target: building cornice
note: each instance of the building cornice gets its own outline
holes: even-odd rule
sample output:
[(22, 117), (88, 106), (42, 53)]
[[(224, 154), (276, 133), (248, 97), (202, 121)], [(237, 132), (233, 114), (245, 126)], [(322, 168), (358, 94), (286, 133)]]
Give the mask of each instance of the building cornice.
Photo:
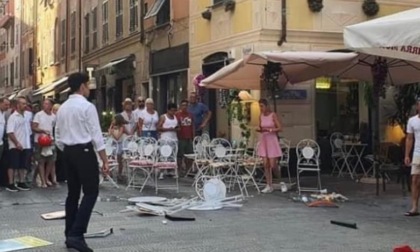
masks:
[(132, 32), (128, 37), (118, 40), (103, 47), (99, 47), (99, 48), (82, 57), (83, 62), (86, 62), (91, 61), (122, 49), (126, 47), (137, 43), (141, 46), (140, 39), (140, 32)]
[[(316, 44), (343, 44), (343, 32), (315, 31), (311, 30), (287, 30), (287, 43), (295, 43)], [(275, 40), (279, 38), (279, 30), (271, 29), (262, 29), (261, 32), (261, 36), (263, 41), (269, 38), (270, 42), (272, 37)]]
[[(272, 29), (262, 29), (260, 30), (254, 30), (242, 33), (216, 40), (212, 40), (208, 42), (198, 45), (191, 44), (190, 51), (191, 56), (197, 55), (210, 48), (214, 50), (221, 48), (231, 48), (236, 46), (234, 45), (240, 45), (258, 42), (263, 42), (278, 41), (280, 30)], [(292, 44), (294, 43), (299, 44), (311, 44), (338, 45), (343, 44), (343, 36), (341, 32), (310, 31), (306, 30), (287, 30), (287, 43)], [(282, 47), (278, 47), (280, 51)]]
[(259, 36), (261, 30), (253, 30), (242, 33), (241, 33), (226, 37), (215, 40), (211, 40), (205, 43), (204, 43), (197, 45), (190, 42), (190, 55), (194, 55), (204, 50), (208, 50), (210, 48), (214, 49), (219, 48), (231, 48), (235, 46), (235, 44), (242, 44), (243, 41), (247, 41), (247, 43), (252, 42), (256, 42), (261, 39), (260, 38), (260, 34)]

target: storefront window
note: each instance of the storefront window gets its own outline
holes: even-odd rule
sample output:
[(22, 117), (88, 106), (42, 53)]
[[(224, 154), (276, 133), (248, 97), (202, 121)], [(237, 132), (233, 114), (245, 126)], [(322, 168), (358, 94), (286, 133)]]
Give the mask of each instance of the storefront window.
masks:
[(363, 92), (362, 87), (358, 82), (350, 82), (340, 81), (342, 82), (331, 83), (330, 87), (324, 89), (316, 88), (316, 126), (318, 138), (327, 137), (335, 132), (339, 132), (351, 138), (358, 138), (360, 125), (360, 122), (363, 121), (365, 107), (359, 91)]

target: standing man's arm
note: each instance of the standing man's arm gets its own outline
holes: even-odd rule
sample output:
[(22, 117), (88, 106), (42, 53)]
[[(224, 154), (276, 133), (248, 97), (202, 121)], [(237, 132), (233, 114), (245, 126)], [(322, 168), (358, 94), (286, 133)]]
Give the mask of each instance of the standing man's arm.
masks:
[(207, 106), (208, 105), (202, 104), (203, 107), (204, 117), (202, 124), (200, 125), (200, 129), (204, 129), (208, 124), (211, 118), (212, 114), (212, 113)]
[(98, 114), (94, 105), (93, 104), (89, 104), (89, 106), (87, 110), (87, 117), (88, 129), (92, 138), (92, 141), (101, 159), (103, 164), (102, 171), (106, 175), (109, 171), (108, 160), (105, 151), (105, 144), (103, 139), (102, 132), (100, 125)]
[(10, 119), (8, 120), (6, 133), (7, 133), (9, 139), (13, 142), (17, 149), (22, 150), (23, 148), (21, 144), (17, 139), (14, 133), (15, 129), (15, 118), (16, 117), (12, 116), (8, 118)]
[(407, 126), (407, 133), (406, 138), (405, 155), (404, 162), (406, 166), (410, 166), (411, 164), (411, 159), (410, 157), (413, 146), (414, 138), (414, 129), (411, 124), (409, 119)]
[(62, 141), (61, 142), (60, 131), (60, 111), (58, 111), (57, 114), (56, 118), (55, 131), (54, 129), (55, 137), (55, 143), (57, 147), (60, 151), (63, 151), (64, 149), (64, 145)]

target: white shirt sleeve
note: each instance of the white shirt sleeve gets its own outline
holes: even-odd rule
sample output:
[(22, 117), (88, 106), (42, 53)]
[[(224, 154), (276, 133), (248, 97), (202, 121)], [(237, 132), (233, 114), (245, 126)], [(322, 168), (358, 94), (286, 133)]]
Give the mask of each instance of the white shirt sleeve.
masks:
[(89, 104), (89, 105), (86, 112), (88, 126), (88, 130), (92, 138), (92, 141), (97, 151), (100, 151), (105, 149), (105, 144), (103, 139), (102, 132), (100, 125), (98, 114), (94, 105), (93, 104)]
[(39, 125), (40, 121), (40, 113), (39, 112), (35, 114), (33, 121), (33, 123), (38, 123)]
[(412, 119), (409, 119), (407, 125), (407, 133), (412, 134), (414, 133), (414, 129), (412, 123)]
[[(55, 143), (58, 149), (60, 149), (62, 152), (64, 149), (64, 145), (62, 141), (61, 142), (60, 133), (59, 124), (56, 123), (55, 128)], [(57, 121), (55, 122), (59, 121), (57, 119), (59, 116), (60, 111), (59, 113), (58, 111), (56, 118)]]
[(12, 115), (8, 118), (7, 125), (6, 133), (14, 133), (15, 129), (15, 120), (16, 122), (15, 118), (17, 118), (13, 115)]

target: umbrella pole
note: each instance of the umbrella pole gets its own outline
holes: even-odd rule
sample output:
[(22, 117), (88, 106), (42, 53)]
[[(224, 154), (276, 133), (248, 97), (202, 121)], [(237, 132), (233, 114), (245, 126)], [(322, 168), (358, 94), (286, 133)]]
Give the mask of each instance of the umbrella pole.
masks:
[(385, 85), (388, 74), (388, 67), (387, 60), (380, 57), (376, 57), (375, 62), (371, 65), (371, 69), (373, 80), (373, 93), (372, 116), (372, 149), (374, 157), (374, 169), (376, 180), (376, 195), (379, 196), (379, 180), (380, 176), (379, 172), (380, 168), (380, 139), (379, 135), (380, 127), (380, 118), (379, 116), (380, 112), (379, 105), (380, 97), (385, 97)]
[(376, 182), (376, 195), (379, 196), (379, 180), (380, 176), (379, 171), (379, 153), (380, 149), (379, 128), (379, 96), (374, 94), (373, 101), (371, 112), (372, 134), (372, 149), (374, 157), (374, 161), (373, 165)]

